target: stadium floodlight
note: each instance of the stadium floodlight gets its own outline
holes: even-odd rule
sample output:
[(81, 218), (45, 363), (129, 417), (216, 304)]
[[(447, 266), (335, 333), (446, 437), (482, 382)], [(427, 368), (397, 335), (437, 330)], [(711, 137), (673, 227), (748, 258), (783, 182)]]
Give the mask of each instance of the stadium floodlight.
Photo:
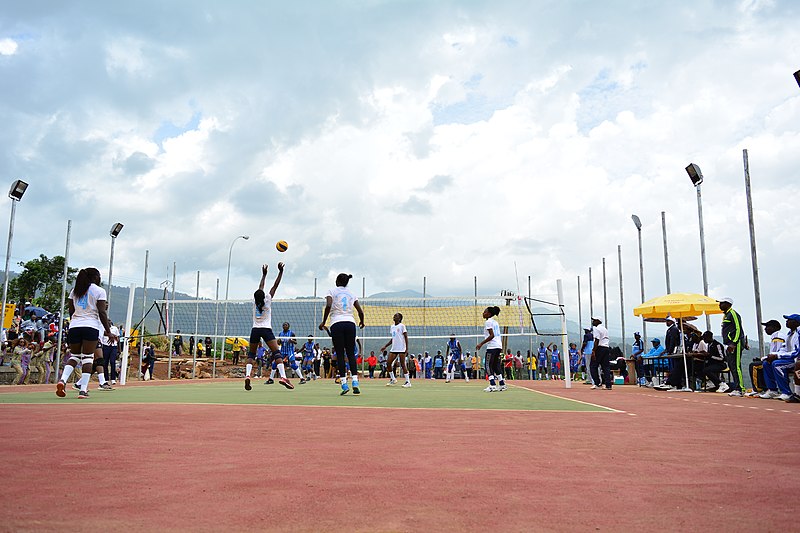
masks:
[[(698, 215), (700, 239), (700, 248), (704, 295), (708, 297), (708, 290), (707, 267), (705, 249), (704, 229), (702, 208), (701, 185), (703, 182), (703, 175), (698, 165), (691, 163), (686, 167), (686, 171), (696, 189), (698, 208)], [(706, 314), (706, 328), (710, 331), (710, 318)]]
[[(642, 224), (640, 219), (637, 215), (633, 214), (631, 216), (633, 222), (636, 227), (638, 235), (638, 242), (639, 264), (640, 278), (641, 302), (644, 303), (645, 299), (645, 292), (644, 275), (643, 264), (642, 241)], [(647, 341), (646, 322), (642, 318), (642, 337), (645, 343)]]
[(637, 230), (641, 230), (642, 226), (640, 219), (637, 215), (633, 214), (634, 215), (631, 215), (632, 220), (637, 229)]
[(230, 273), (233, 247), (238, 239), (249, 240), (249, 235), (241, 235), (234, 238), (229, 247), (229, 255), (228, 259), (226, 281), (225, 300), (225, 304), (223, 326), (222, 355), (222, 360), (224, 360), (225, 352), (225, 342), (227, 331), (228, 300), (229, 292)]
[(109, 234), (112, 238), (116, 238), (120, 233), (122, 230), (124, 226), (123, 224), (118, 222), (113, 225), (110, 230)]
[(16, 203), (21, 200), (25, 192), (28, 187), (27, 183), (21, 180), (16, 180), (12, 185), (9, 191), (9, 197), (12, 201), (12, 205), (10, 217), (9, 230), (5, 263), (2, 307), (0, 310), (0, 340), (4, 340), (2, 333), (4, 327), (5, 317), (5, 310), (7, 299), (9, 276), (9, 263), (11, 254), (15, 216), (16, 207)]
[(703, 181), (703, 175), (698, 165), (692, 163), (686, 167), (686, 171), (690, 178), (694, 186), (699, 186)]
[(800, 85), (800, 70), (799, 70), (794, 73), (794, 77), (799, 87)]
[(113, 224), (109, 232), (111, 239), (111, 245), (109, 269), (108, 279), (107, 302), (107, 306), (110, 308), (111, 295), (112, 291), (112, 279), (114, 255), (115, 240), (124, 227), (122, 223), (116, 222), (118, 223)]

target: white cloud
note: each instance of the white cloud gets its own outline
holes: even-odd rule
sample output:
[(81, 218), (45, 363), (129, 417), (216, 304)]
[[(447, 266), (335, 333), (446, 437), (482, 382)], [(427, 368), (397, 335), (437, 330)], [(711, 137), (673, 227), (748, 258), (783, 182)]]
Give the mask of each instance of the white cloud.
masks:
[(8, 38), (0, 39), (0, 55), (10, 56), (16, 54), (18, 49), (18, 43), (12, 39)]

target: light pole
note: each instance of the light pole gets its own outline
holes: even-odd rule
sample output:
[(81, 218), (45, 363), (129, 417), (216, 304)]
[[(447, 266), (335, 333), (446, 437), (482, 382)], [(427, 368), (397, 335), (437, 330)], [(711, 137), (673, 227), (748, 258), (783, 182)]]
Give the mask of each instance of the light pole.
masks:
[(794, 73), (794, 77), (799, 87), (800, 85), (800, 70), (799, 70)]
[[(697, 195), (700, 242), (702, 271), (704, 295), (708, 297), (708, 290), (707, 269), (705, 249), (704, 229), (702, 209), (701, 186), (703, 179), (702, 173), (698, 165), (691, 163), (686, 167), (686, 171), (696, 189)], [(710, 318), (706, 313), (706, 328), (710, 331)]]
[[(640, 279), (641, 299), (641, 303), (644, 303), (645, 299), (645, 290), (643, 264), (642, 241), (641, 229), (642, 225), (638, 215), (633, 214), (631, 217), (637, 229), (638, 237), (638, 244)], [(642, 334), (643, 342), (647, 342), (646, 327), (646, 323), (643, 317), (642, 320)]]
[(668, 251), (667, 240), (666, 223), (665, 218), (665, 213), (664, 211), (661, 212), (662, 226), (662, 234), (664, 253), (665, 272), (666, 282), (666, 288), (667, 294), (671, 294), (670, 274), (669, 267)]
[[(748, 216), (751, 250), (751, 260), (752, 266), (757, 323), (762, 325), (762, 316), (760, 286), (755, 232), (752, 202), (748, 150), (744, 148), (743, 155), (746, 199)], [(764, 357), (764, 337), (762, 328), (758, 328), (759, 354), (760, 357)], [(796, 74), (800, 74), (800, 71)]]
[(110, 259), (108, 280), (107, 303), (108, 308), (110, 309), (112, 286), (112, 279), (113, 267), (115, 240), (124, 227), (122, 223), (116, 222), (111, 228), (109, 232), (111, 239), (111, 244)]
[(228, 304), (229, 286), (232, 252), (233, 247), (237, 240), (240, 239), (249, 240), (249, 236), (245, 235), (240, 235), (233, 239), (229, 248), (229, 255), (228, 259), (226, 281), (225, 302), (224, 315), (223, 328), (222, 351), (221, 360), (224, 360), (225, 348), (225, 343), (227, 332), (226, 330), (227, 326), (227, 316)]
[(3, 337), (2, 332), (4, 328), (5, 316), (5, 311), (7, 299), (9, 276), (9, 264), (12, 245), (14, 225), (15, 218), (16, 204), (23, 196), (28, 186), (27, 183), (21, 180), (16, 180), (12, 185), (9, 191), (9, 197), (12, 203), (10, 218), (6, 257), (5, 262), (5, 277), (4, 282), (2, 307), (0, 310), (0, 341)]

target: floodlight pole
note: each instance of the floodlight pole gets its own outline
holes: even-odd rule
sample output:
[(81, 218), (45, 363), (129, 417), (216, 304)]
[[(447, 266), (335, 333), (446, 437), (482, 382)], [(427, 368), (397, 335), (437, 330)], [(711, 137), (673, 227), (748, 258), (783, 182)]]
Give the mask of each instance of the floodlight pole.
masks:
[(229, 248), (229, 254), (227, 268), (226, 283), (225, 300), (223, 324), (223, 332), (221, 361), (224, 361), (225, 355), (225, 346), (227, 331), (227, 320), (228, 302), (229, 290), (230, 274), (232, 254), (232, 250), (235, 243), (240, 239), (248, 240), (250, 236), (244, 235), (240, 235), (233, 239)]
[[(641, 303), (644, 303), (645, 299), (645, 285), (644, 281), (643, 258), (642, 248), (641, 221), (637, 215), (632, 215), (632, 219), (637, 229), (638, 239), (639, 268), (640, 276)], [(642, 318), (642, 336), (643, 342), (647, 343), (646, 322), (643, 316)]]
[(667, 240), (667, 236), (665, 216), (665, 212), (663, 210), (661, 213), (662, 227), (662, 234), (664, 253), (665, 272), (666, 284), (666, 288), (667, 294), (671, 294), (670, 273), (669, 266), (669, 262)]
[[(9, 197), (12, 201), (5, 263), (2, 308), (0, 308), (0, 333), (1, 334), (4, 328), (6, 304), (7, 302), (9, 278), (9, 266), (12, 246), (16, 207), (16, 203), (21, 200), (29, 184), (21, 180), (16, 180), (12, 185), (9, 191)], [(0, 335), (0, 341), (5, 339)]]
[[(744, 148), (743, 155), (744, 172), (747, 208), (751, 249), (751, 255), (757, 323), (760, 325), (763, 322), (761, 304), (760, 285), (757, 256), (756, 241), (752, 203), (748, 151)], [(759, 356), (764, 358), (764, 335), (763, 328), (757, 327), (758, 333)]]
[(621, 245), (618, 245), (618, 266), (619, 276), (620, 298), (621, 325), (622, 337), (622, 351), (624, 358), (626, 355), (626, 344), (627, 344), (625, 332), (625, 313), (624, 302), (623, 279)]
[(605, 327), (608, 328), (608, 319), (607, 296), (607, 289), (606, 268), (606, 264), (605, 257), (603, 257), (602, 260), (603, 297), (604, 323)]
[[(701, 184), (696, 185), (698, 208), (699, 230), (700, 239), (701, 257), (703, 284), (704, 295), (708, 297), (708, 288), (707, 269), (705, 245), (702, 205), (701, 188)], [(709, 314), (705, 314), (706, 330), (711, 330)]]

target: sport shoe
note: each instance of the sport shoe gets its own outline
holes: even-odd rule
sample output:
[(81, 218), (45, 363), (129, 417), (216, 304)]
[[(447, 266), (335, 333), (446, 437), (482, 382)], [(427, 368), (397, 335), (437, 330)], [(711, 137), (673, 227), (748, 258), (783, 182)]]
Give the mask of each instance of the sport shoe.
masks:
[(789, 399), (786, 400), (786, 403), (800, 403), (800, 396), (796, 395), (798, 394), (792, 394)]
[(251, 385), (251, 381), (250, 377), (246, 377), (244, 382), (244, 386), (245, 390), (249, 391), (252, 389)]
[(346, 382), (345, 382), (341, 384), (342, 391), (341, 389), (340, 395), (345, 395), (349, 392), (349, 388)]
[(74, 382), (72, 386), (73, 389), (76, 390), (80, 391), (81, 389), (80, 384), (78, 382)]
[(450, 379), (446, 379), (445, 383), (449, 383), (450, 381)]
[(99, 386), (98, 385), (98, 390), (105, 391), (110, 391), (114, 390), (110, 383), (108, 382), (107, 382), (103, 384)]
[(286, 378), (282, 378), (277, 382), (282, 385), (288, 389), (294, 389), (294, 387), (290, 381)]
[(412, 387), (411, 383), (407, 381), (407, 382), (404, 383), (403, 388), (410, 388)]
[(792, 395), (783, 393), (785, 394), (780, 394), (776, 399), (784, 401), (788, 401), (791, 397), (792, 399)]
[(360, 394), (360, 390), (358, 384), (358, 382), (353, 382), (352, 388), (353, 392), (354, 395), (358, 395)]
[(80, 399), (85, 399), (89, 398), (89, 392), (87, 391), (80, 391), (78, 397)]
[(482, 390), (485, 392), (496, 392), (497, 390), (498, 389), (494, 386), (490, 385), (484, 389)]
[(66, 396), (65, 389), (65, 384), (64, 382), (59, 380), (57, 384), (56, 394), (57, 396), (62, 398)]
[(386, 382), (386, 386), (392, 386), (396, 385), (397, 381), (393, 379), (389, 379), (391, 380), (387, 383)]
[(742, 397), (743, 395), (741, 391), (739, 390), (735, 390), (727, 394), (731, 397)]
[(264, 384), (267, 385), (273, 384), (274, 382), (275, 381), (271, 378), (270, 378), (266, 380)]
[(465, 380), (466, 383), (470, 382), (469, 381), (469, 377), (466, 377)]
[(308, 380), (304, 378), (301, 378), (299, 381), (299, 383), (300, 385), (305, 384)]
[(597, 385), (592, 385), (590, 388), (590, 390), (595, 390), (599, 388)]
[(730, 390), (730, 386), (725, 382), (722, 382), (717, 390), (717, 392), (721, 393), (725, 393), (729, 391)]
[(776, 398), (781, 394), (776, 391), (768, 390), (758, 396), (759, 398), (766, 399), (772, 399)]
[(744, 394), (745, 397), (760, 397), (760, 395), (762, 394), (755, 390), (752, 390)]
[(498, 391), (504, 391), (508, 390), (508, 386), (506, 385), (500, 385), (498, 389)]

